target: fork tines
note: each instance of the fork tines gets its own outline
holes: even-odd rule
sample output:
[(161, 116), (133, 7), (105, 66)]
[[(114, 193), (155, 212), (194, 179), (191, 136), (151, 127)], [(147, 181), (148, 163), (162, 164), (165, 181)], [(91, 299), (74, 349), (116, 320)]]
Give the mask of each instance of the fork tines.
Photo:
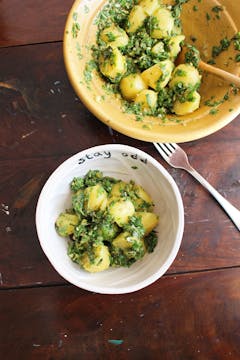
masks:
[(169, 156), (173, 153), (174, 153), (177, 147), (177, 144), (173, 143), (154, 143), (154, 145), (159, 152), (165, 152), (163, 153), (167, 156)]

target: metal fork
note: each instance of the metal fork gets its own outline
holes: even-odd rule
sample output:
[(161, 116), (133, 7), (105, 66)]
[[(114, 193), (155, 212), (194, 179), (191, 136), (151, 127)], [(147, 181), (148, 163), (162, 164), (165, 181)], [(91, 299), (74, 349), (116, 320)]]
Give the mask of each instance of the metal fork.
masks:
[(174, 143), (154, 143), (154, 145), (158, 151), (167, 163), (176, 168), (180, 168), (185, 170), (188, 172), (204, 186), (218, 202), (222, 207), (231, 219), (240, 232), (240, 211), (226, 200), (221, 194), (200, 175), (189, 163), (188, 158), (184, 150)]

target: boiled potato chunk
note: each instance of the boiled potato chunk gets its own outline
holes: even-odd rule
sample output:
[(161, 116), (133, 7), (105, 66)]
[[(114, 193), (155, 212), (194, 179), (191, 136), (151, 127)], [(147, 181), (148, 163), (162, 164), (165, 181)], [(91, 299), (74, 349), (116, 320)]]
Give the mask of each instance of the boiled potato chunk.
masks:
[(146, 202), (150, 204), (154, 203), (153, 202), (149, 194), (144, 190), (142, 186), (138, 185), (135, 185), (134, 188), (134, 190), (138, 197), (142, 199)]
[(100, 35), (100, 39), (104, 41), (104, 42), (108, 44), (112, 47), (123, 47), (127, 45), (128, 41), (128, 36), (124, 30), (118, 26), (117, 26), (113, 24), (101, 31)]
[(133, 243), (133, 242), (137, 240), (137, 238), (132, 236), (127, 232), (122, 232), (113, 240), (112, 245), (115, 247), (119, 248), (123, 250), (132, 247)]
[(115, 199), (110, 203), (109, 208), (109, 212), (115, 222), (120, 226), (122, 226), (128, 222), (129, 218), (130, 217), (134, 214), (135, 210), (134, 206), (130, 199), (119, 198)]
[(127, 76), (121, 79), (120, 84), (120, 90), (123, 97), (128, 100), (133, 100), (140, 91), (145, 89), (148, 87), (147, 86), (140, 74), (136, 73), (137, 74), (133, 73), (135, 74), (130, 74)]
[(138, 93), (136, 97), (134, 102), (137, 104), (140, 104), (141, 108), (143, 112), (147, 112), (151, 111), (155, 109), (157, 104), (157, 97), (158, 97), (156, 92), (152, 90), (145, 89)]
[(179, 24), (174, 24), (174, 26), (172, 32), (173, 35), (181, 35), (182, 33), (182, 26)]
[(163, 52), (165, 51), (164, 47), (164, 43), (161, 41), (157, 42), (152, 48), (151, 51), (154, 55), (158, 55), (158, 54)]
[(131, 235), (127, 232), (123, 232), (117, 236), (113, 241), (112, 244), (114, 248), (122, 250), (124, 254), (127, 258), (133, 258), (137, 256), (137, 258), (142, 258), (146, 252), (146, 248), (143, 239), (141, 239)]
[(140, 28), (143, 24), (148, 15), (147, 14), (141, 6), (137, 5), (133, 7), (128, 17), (128, 23), (126, 31), (129, 33), (133, 33)]
[(181, 48), (180, 44), (185, 38), (185, 36), (183, 35), (178, 35), (171, 37), (169, 42), (168, 45), (170, 49), (170, 51), (169, 53), (171, 58), (176, 58), (176, 57), (181, 50)]
[(88, 212), (90, 212), (95, 211), (100, 209), (102, 205), (106, 203), (107, 197), (107, 193), (103, 187), (99, 184), (95, 184), (97, 185), (87, 187), (84, 192), (85, 198), (85, 204), (84, 204), (87, 211)]
[(144, 236), (149, 234), (157, 225), (159, 220), (158, 216), (154, 213), (150, 212), (136, 212), (135, 215), (141, 217), (141, 221), (144, 229)]
[(121, 197), (127, 186), (127, 183), (123, 181), (120, 181), (118, 182), (112, 186), (111, 193), (109, 194), (113, 197)]
[(139, 4), (143, 9), (146, 13), (146, 14), (150, 16), (151, 15), (152, 15), (155, 10), (159, 7), (159, 3), (158, 0), (141, 0), (139, 3)]
[(97, 231), (99, 236), (102, 237), (103, 241), (110, 241), (114, 239), (117, 235), (119, 232), (119, 228), (116, 223), (109, 222), (108, 220), (103, 219), (103, 221), (102, 222), (98, 224), (98, 231)]
[(198, 71), (193, 65), (187, 64), (180, 64), (174, 69), (171, 81), (169, 82), (169, 86), (172, 88), (176, 86), (180, 83), (183, 84), (184, 88), (188, 89), (186, 88), (192, 87), (196, 85), (200, 82), (201, 78), (201, 77)]
[(95, 247), (93, 251), (94, 255), (94, 262), (90, 261), (89, 255), (86, 253), (82, 256), (81, 260), (81, 264), (83, 268), (89, 272), (93, 273), (103, 271), (110, 267), (110, 256), (109, 252), (108, 247), (102, 244), (100, 244)]
[(118, 48), (111, 48), (110, 46), (104, 50), (101, 54), (99, 58), (99, 68), (102, 74), (107, 77), (110, 81), (114, 83), (119, 81), (126, 71), (127, 66), (126, 65), (126, 60)]
[(145, 83), (150, 87), (157, 91), (166, 86), (170, 79), (174, 66), (173, 62), (167, 59), (160, 62), (152, 66), (141, 73), (141, 75)]
[(178, 100), (174, 102), (173, 110), (175, 114), (179, 115), (183, 115), (191, 113), (197, 109), (199, 108), (200, 102), (200, 95), (196, 90), (193, 94), (193, 100), (191, 101), (181, 102)]
[(70, 235), (73, 234), (75, 226), (77, 225), (79, 221), (79, 217), (77, 215), (68, 213), (61, 213), (58, 217), (55, 224), (56, 228), (57, 231), (60, 236), (65, 237)]
[(134, 201), (135, 210), (138, 211), (140, 211), (144, 209), (151, 209), (153, 205), (153, 202), (151, 198), (143, 188), (139, 185), (135, 185), (134, 190), (135, 193), (137, 197)]
[(100, 211), (103, 211), (107, 208), (108, 204), (108, 197), (105, 197), (102, 202), (99, 208)]
[(160, 39), (165, 38), (171, 36), (171, 33), (174, 27), (174, 19), (172, 16), (171, 11), (166, 8), (162, 7), (159, 7), (152, 15), (152, 17), (150, 21), (151, 23), (151, 29), (150, 33), (152, 38)]

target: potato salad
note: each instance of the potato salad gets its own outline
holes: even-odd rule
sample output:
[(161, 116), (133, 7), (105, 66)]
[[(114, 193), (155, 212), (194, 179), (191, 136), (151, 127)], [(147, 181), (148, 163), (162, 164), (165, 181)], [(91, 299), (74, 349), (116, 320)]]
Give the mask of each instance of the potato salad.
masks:
[(99, 14), (96, 22), (98, 27), (97, 44), (93, 48), (93, 56), (100, 74), (107, 83), (112, 86), (113, 91), (121, 94), (125, 110), (132, 113), (152, 116), (163, 117), (167, 114), (185, 115), (198, 109), (200, 102), (200, 95), (198, 91), (201, 80), (201, 76), (198, 70), (197, 51), (193, 46), (189, 46), (183, 63), (176, 63), (177, 57), (181, 50), (185, 37), (182, 31), (180, 16), (182, 5), (188, 0), (176, 0), (174, 5), (161, 4), (161, 0), (110, 0)]
[(147, 253), (152, 253), (157, 243), (157, 236), (154, 229), (157, 225), (159, 220), (158, 216), (153, 211), (153, 201), (147, 192), (139, 185), (132, 181), (128, 182), (105, 176), (99, 170), (90, 170), (83, 178), (75, 176), (70, 185), (72, 195), (71, 197), (72, 203), (71, 208), (61, 213), (56, 220), (55, 224), (56, 230), (60, 236), (68, 238), (68, 254), (71, 259), (81, 267), (90, 273), (99, 272), (108, 269), (109, 267), (124, 266), (128, 267), (141, 258)]

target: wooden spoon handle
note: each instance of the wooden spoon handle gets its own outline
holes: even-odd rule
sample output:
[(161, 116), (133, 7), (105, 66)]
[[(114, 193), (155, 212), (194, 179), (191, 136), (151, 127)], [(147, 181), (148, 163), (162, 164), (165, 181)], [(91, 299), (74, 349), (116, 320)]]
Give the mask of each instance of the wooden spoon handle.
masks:
[(240, 87), (240, 79), (239, 77), (221, 69), (215, 67), (200, 60), (199, 64), (199, 68), (210, 73), (212, 73), (231, 83), (233, 83), (239, 87)]

